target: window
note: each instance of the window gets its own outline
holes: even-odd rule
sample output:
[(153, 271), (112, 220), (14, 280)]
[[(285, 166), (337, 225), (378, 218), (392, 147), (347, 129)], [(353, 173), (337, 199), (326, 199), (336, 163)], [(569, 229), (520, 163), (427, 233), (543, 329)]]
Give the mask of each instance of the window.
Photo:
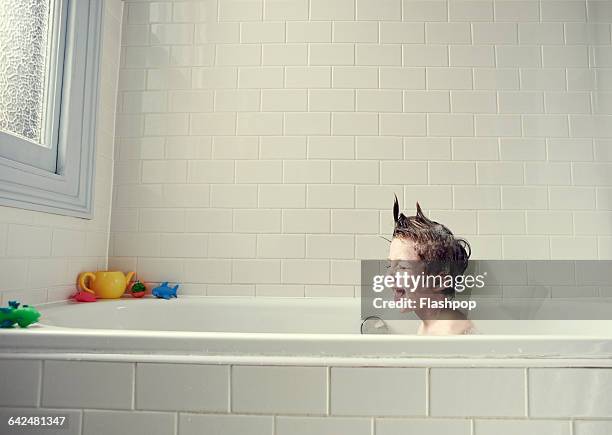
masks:
[(95, 121), (97, 99), (102, 0), (0, 0), (0, 204), (82, 217), (91, 217), (94, 161)]

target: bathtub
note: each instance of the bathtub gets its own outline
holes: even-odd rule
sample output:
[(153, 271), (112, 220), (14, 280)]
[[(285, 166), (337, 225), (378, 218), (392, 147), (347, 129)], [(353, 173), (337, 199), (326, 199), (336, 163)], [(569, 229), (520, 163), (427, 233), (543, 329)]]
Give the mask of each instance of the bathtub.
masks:
[(295, 364), (417, 365), (428, 359), (429, 365), (474, 363), (480, 361), (490, 365), (523, 365), (527, 359), (530, 364), (590, 365), (596, 359), (598, 364), (612, 365), (605, 360), (612, 358), (612, 321), (477, 321), (478, 335), (436, 337), (415, 335), (419, 322), (416, 318), (399, 321), (388, 321), (389, 334), (381, 335), (361, 334), (360, 305), (356, 298), (251, 298), (183, 297), (171, 300), (141, 299), (104, 300), (87, 304), (64, 302), (41, 305), (42, 321), (26, 330), (15, 329), (0, 331), (0, 355), (5, 357), (54, 358), (72, 357), (120, 360), (134, 358), (145, 361), (179, 361), (184, 360), (221, 363), (244, 362)]
[(0, 433), (24, 433), (2, 425), (12, 416), (65, 416), (70, 423), (63, 435), (112, 435), (118, 433), (157, 435), (192, 435), (196, 433), (278, 435), (317, 434), (404, 435), (408, 433), (483, 435), (494, 433), (536, 433), (546, 435), (612, 433), (612, 328), (609, 322), (512, 322), (498, 321), (478, 322), (479, 335), (428, 338), (414, 335), (419, 321), (413, 320), (388, 322), (389, 335), (360, 335), (360, 303), (355, 299), (240, 298), (184, 297), (174, 300), (128, 299), (82, 304), (66, 302), (40, 306), (42, 322), (28, 329), (0, 330)]

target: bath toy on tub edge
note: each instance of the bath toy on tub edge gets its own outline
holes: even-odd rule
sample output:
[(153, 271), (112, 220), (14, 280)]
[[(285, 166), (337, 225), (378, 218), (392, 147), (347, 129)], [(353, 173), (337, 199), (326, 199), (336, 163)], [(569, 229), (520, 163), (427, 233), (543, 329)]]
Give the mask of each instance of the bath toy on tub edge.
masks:
[(140, 298), (144, 296), (146, 291), (146, 288), (144, 284), (138, 280), (136, 281), (135, 281), (130, 290), (131, 296), (135, 298)]
[(177, 284), (173, 287), (169, 287), (168, 282), (163, 282), (160, 286), (156, 287), (152, 290), (152, 295), (158, 298), (162, 298), (167, 300), (171, 298), (177, 298), (177, 291), (179, 287), (179, 284)]
[(16, 323), (20, 328), (25, 328), (31, 324), (38, 322), (41, 314), (33, 307), (25, 304), (20, 307), (20, 303), (16, 301), (9, 301), (9, 307), (0, 307), (0, 328), (12, 328)]

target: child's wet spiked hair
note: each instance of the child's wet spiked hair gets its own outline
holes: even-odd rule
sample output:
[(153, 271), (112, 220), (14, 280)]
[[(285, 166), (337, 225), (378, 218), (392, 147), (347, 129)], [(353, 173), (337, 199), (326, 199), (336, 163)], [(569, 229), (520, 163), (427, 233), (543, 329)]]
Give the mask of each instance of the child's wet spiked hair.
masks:
[(436, 272), (449, 274), (454, 276), (462, 274), (467, 267), (471, 252), (470, 244), (464, 239), (455, 237), (453, 233), (445, 226), (425, 216), (418, 202), (416, 204), (416, 216), (407, 216), (400, 212), (399, 202), (396, 195), (393, 208), (394, 225), (393, 238), (407, 239), (414, 242), (416, 252), (420, 260), (432, 265), (437, 264), (443, 268), (438, 271), (428, 271), (432, 273)]

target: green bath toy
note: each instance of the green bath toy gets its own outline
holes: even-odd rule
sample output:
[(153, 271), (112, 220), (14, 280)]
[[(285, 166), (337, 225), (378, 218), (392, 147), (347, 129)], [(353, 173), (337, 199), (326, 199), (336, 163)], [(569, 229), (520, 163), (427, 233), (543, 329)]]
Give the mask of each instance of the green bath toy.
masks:
[(33, 307), (25, 304), (20, 307), (20, 303), (16, 301), (9, 301), (9, 307), (0, 307), (0, 328), (12, 328), (16, 323), (20, 328), (25, 328), (31, 324), (38, 322), (41, 313)]

